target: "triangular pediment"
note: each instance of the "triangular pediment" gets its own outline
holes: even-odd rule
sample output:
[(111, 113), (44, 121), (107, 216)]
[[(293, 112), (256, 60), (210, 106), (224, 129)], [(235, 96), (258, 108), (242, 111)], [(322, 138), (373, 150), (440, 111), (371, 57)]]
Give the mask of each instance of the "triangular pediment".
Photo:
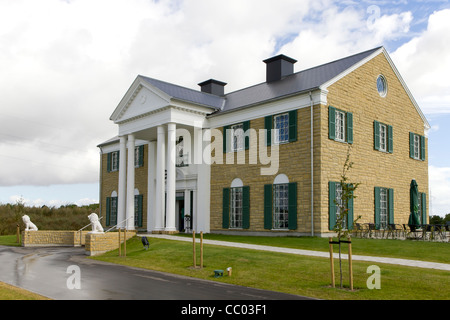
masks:
[(145, 82), (138, 76), (126, 93), (117, 107), (109, 119), (116, 123), (124, 121), (157, 111), (170, 105), (171, 97), (157, 88)]

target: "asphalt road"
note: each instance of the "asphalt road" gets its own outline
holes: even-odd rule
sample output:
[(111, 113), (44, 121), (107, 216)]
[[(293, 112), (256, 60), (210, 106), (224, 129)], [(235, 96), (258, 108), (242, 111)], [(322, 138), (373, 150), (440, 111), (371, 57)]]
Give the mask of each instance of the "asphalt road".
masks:
[(62, 247), (30, 248), (0, 246), (0, 281), (32, 291), (56, 300), (182, 300), (186, 301), (201, 300), (303, 300), (308, 298), (299, 296), (226, 284), (154, 271), (129, 267), (87, 259), (84, 248)]

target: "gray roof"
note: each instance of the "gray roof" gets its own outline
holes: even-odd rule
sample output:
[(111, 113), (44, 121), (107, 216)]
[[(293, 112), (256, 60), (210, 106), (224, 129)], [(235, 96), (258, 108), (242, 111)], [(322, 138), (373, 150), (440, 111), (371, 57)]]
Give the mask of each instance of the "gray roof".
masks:
[(215, 115), (264, 102), (281, 98), (287, 96), (317, 89), (322, 85), (380, 49), (382, 47), (378, 47), (373, 49), (309, 69), (301, 71), (285, 77), (278, 81), (268, 83), (266, 82), (220, 96), (214, 95), (176, 85), (144, 76), (139, 76), (144, 80), (166, 93), (173, 98), (194, 103), (213, 108)]
[(211, 94), (206, 93), (166, 82), (159, 80), (147, 77), (141, 75), (140, 77), (147, 82), (160, 90), (164, 92), (173, 98), (184, 101), (190, 102), (212, 108), (218, 110), (223, 106), (225, 99), (221, 97)]

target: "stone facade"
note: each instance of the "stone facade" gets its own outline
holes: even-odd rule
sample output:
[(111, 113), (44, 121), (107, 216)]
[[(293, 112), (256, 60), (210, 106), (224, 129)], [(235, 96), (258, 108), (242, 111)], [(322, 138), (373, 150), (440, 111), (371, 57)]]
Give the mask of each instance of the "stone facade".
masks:
[(70, 231), (60, 230), (62, 231), (54, 230), (39, 230), (37, 231), (23, 231), (21, 238), (22, 242), (22, 246), (27, 247), (52, 246), (81, 246), (85, 244), (85, 237), (88, 231)]
[[(424, 122), (386, 58), (381, 54), (350, 73), (329, 87), (327, 97), (327, 105), (314, 105), (314, 233), (319, 234), (329, 233), (329, 181), (340, 181), (349, 146), (351, 146), (350, 158), (354, 165), (348, 174), (349, 182), (361, 183), (356, 192), (354, 202), (354, 218), (361, 216), (360, 223), (374, 223), (374, 187), (390, 188), (394, 190), (394, 222), (398, 224), (407, 224), (410, 212), (410, 200), (409, 191), (411, 180), (415, 179), (419, 186), (419, 191), (428, 195), (428, 158), (424, 161), (411, 159), (409, 155), (409, 132), (425, 136)], [(291, 182), (297, 182), (297, 229), (284, 232), (304, 234), (311, 234), (311, 193), (310, 108), (297, 109), (297, 142), (279, 145), (279, 169), (277, 174), (286, 174)], [(223, 188), (228, 188), (235, 177), (241, 179), (244, 185), (250, 187), (250, 228), (242, 231), (258, 232), (270, 230), (264, 230), (264, 185), (273, 183), (275, 176), (261, 176), (259, 172), (261, 165), (250, 165), (246, 164), (212, 164), (211, 169), (211, 200), (211, 230), (217, 232), (228, 231), (222, 228), (222, 196)], [(353, 114), (353, 143), (339, 142), (329, 139), (329, 106)], [(393, 153), (374, 150), (374, 121), (393, 126)], [(386, 97), (381, 97), (377, 90), (376, 81), (380, 74), (384, 75), (388, 84), (388, 92)], [(264, 117), (250, 121), (250, 128), (258, 130), (264, 129)], [(244, 153), (248, 160), (250, 150), (239, 152)]]
[[(85, 251), (86, 255), (93, 256), (102, 254), (108, 251), (114, 250), (119, 247), (119, 232), (109, 232), (107, 233), (88, 233), (86, 236)], [(126, 231), (126, 238), (128, 240), (136, 235), (136, 231)], [(125, 234), (122, 230), (120, 234), (121, 240), (121, 245), (124, 242)]]

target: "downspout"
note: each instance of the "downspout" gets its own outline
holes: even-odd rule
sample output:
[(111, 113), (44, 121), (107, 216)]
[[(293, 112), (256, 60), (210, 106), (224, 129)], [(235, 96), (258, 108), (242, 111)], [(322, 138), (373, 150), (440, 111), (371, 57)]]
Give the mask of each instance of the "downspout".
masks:
[(311, 160), (310, 158), (311, 164), (311, 235), (313, 238), (314, 234), (314, 167), (313, 150), (314, 140), (313, 136), (314, 132), (313, 127), (313, 115), (314, 117), (313, 110), (313, 103), (312, 94), (310, 90), (309, 94), (310, 98), (310, 111), (311, 115), (310, 126), (311, 141), (310, 152)]
[(102, 158), (103, 152), (102, 147), (99, 147), (100, 151), (100, 162), (99, 179), (99, 216), (101, 219), (102, 215)]

